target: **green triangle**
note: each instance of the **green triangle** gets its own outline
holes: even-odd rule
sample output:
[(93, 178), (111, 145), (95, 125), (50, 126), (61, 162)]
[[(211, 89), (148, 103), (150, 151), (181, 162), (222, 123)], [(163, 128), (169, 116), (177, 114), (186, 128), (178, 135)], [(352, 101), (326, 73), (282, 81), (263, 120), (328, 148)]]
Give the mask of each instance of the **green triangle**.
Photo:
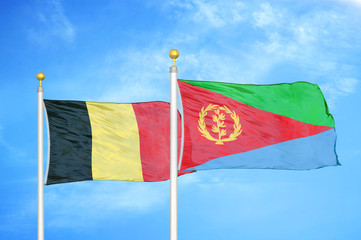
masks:
[(277, 114), (298, 120), (299, 121), (315, 125), (333, 127), (335, 126), (333, 116), (329, 113), (327, 104), (321, 91), (318, 85), (306, 82), (286, 83), (282, 84), (264, 85), (240, 84), (217, 82), (197, 81), (183, 80), (179, 79), (180, 81), (212, 91), (223, 95), (238, 101), (254, 107)]

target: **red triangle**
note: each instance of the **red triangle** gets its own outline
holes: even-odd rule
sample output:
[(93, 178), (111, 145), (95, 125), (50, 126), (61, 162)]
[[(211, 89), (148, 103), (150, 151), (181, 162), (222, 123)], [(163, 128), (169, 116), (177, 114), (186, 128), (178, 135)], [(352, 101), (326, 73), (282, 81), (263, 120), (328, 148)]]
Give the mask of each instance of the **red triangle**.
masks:
[[(332, 127), (314, 125), (306, 123), (290, 118), (262, 110), (245, 104), (225, 96), (200, 87), (194, 86), (184, 82), (178, 81), (179, 86), (182, 98), (184, 123), (184, 146), (181, 171), (204, 163), (212, 159), (243, 152), (249, 151), (263, 147), (299, 138), (310, 136), (332, 129)], [(226, 130), (226, 135), (221, 137), (222, 140), (229, 138), (231, 133), (235, 133), (235, 121), (227, 111), (220, 109), (219, 115), (214, 111), (219, 108), (225, 106), (239, 117), (239, 121), (242, 131), (233, 141), (223, 142), (223, 145), (216, 143), (215, 139), (219, 139), (219, 134), (212, 131), (212, 126), (217, 126), (217, 123), (213, 121), (213, 116), (219, 116), (222, 112), (225, 117), (224, 123), (225, 127), (219, 128)], [(212, 109), (206, 110), (210, 104), (215, 105)], [(204, 119), (205, 126), (202, 131), (202, 119)], [(208, 138), (204, 136), (205, 130), (208, 132)], [(200, 115), (203, 107), (203, 117)], [(236, 130), (236, 135), (240, 132)], [(212, 141), (209, 136), (213, 139)]]

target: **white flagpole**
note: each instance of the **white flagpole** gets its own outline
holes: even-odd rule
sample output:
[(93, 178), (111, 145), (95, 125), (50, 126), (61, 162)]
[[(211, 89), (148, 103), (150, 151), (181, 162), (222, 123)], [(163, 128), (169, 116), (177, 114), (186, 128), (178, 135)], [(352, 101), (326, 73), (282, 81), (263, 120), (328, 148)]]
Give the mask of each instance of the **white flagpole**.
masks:
[(44, 240), (44, 186), (43, 182), (44, 176), (43, 177), (44, 165), (44, 151), (43, 146), (44, 142), (43, 131), (43, 94), (44, 90), (41, 84), (45, 77), (44, 73), (39, 72), (36, 77), (40, 81), (40, 85), (37, 89), (38, 101), (38, 240)]
[(175, 64), (175, 59), (179, 56), (179, 52), (175, 49), (173, 49), (169, 52), (169, 56), (173, 59), (173, 66), (170, 67), (171, 96), (170, 99), (170, 240), (178, 240), (178, 225), (177, 186), (178, 167), (177, 154), (177, 76), (178, 70)]

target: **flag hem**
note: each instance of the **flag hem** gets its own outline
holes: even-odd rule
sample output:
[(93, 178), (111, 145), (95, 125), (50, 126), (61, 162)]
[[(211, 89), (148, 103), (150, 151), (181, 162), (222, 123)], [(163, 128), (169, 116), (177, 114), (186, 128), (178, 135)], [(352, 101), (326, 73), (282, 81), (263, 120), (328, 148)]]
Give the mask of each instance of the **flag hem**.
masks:
[(44, 185), (47, 185), (48, 180), (48, 176), (50, 164), (50, 146), (51, 148), (50, 139), (50, 133), (49, 122), (46, 106), (44, 100), (43, 101), (43, 105), (45, 112), (47, 127), (47, 139), (48, 145), (47, 162), (47, 167), (46, 172)]

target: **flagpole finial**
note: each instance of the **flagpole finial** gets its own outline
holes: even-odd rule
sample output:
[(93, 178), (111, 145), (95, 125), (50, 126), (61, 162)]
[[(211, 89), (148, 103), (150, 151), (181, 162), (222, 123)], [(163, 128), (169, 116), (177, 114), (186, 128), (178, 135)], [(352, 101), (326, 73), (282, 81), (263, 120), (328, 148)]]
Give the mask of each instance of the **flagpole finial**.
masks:
[(45, 74), (41, 72), (39, 72), (36, 76), (36, 77), (40, 82), (40, 88), (42, 83), (42, 82), (45, 78)]
[(175, 59), (178, 58), (179, 54), (178, 50), (174, 49), (172, 49), (171, 51), (170, 49), (169, 55), (173, 60), (173, 66), (175, 66)]

